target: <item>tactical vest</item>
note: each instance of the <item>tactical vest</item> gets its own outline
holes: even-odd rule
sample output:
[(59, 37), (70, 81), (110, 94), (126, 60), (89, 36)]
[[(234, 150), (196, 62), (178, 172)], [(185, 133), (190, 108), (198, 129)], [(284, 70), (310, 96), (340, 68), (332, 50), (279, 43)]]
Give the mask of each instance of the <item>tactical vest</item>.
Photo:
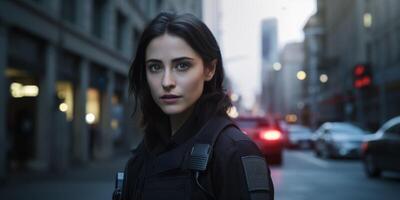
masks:
[[(136, 181), (136, 188), (126, 188), (126, 192), (130, 192), (131, 199), (155, 200), (186, 199), (191, 199), (193, 194), (194, 190), (200, 191), (203, 190), (204, 199), (214, 199), (211, 191), (205, 191), (196, 179), (199, 174), (206, 170), (208, 162), (211, 159), (213, 147), (218, 136), (224, 129), (230, 126), (235, 126), (232, 121), (222, 117), (214, 117), (206, 123), (196, 135), (177, 147), (168, 151), (158, 155), (154, 155), (146, 151), (142, 143), (138, 150), (138, 156), (144, 156), (144, 163), (138, 176)], [(125, 176), (129, 179), (129, 173)]]

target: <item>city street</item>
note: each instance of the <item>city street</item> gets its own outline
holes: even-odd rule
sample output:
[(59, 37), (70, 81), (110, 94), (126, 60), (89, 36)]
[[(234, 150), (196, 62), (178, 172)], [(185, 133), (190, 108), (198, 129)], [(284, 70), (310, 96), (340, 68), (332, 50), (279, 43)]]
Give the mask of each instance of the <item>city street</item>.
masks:
[(87, 166), (79, 168), (72, 168), (66, 173), (62, 175), (48, 175), (44, 177), (41, 175), (36, 175), (22, 176), (13, 181), (5, 186), (0, 186), (0, 199), (9, 200), (43, 200), (47, 199), (56, 200), (76, 200), (80, 199), (91, 200), (111, 200), (114, 184), (114, 175), (117, 170), (122, 170), (128, 157), (126, 156), (122, 156), (111, 160), (103, 161), (98, 161), (91, 163)]
[[(155, 155), (171, 149), (187, 148), (185, 142), (203, 140), (196, 132), (213, 133), (215, 121), (228, 116), (259, 148), (268, 159), (283, 164), (270, 166), (275, 192), (275, 200), (400, 200), (400, 19), (400, 0), (375, 1), (371, 0), (302, 0), (298, 1), (266, 0), (90, 0), (86, 1), (70, 0), (0, 0), (0, 200), (111, 200), (114, 189), (116, 172), (123, 171), (130, 154), (129, 150), (145, 138), (148, 149)], [(250, 170), (235, 170), (233, 155), (239, 154), (235, 150), (239, 143), (233, 142), (221, 142), (218, 148), (224, 151), (223, 162), (214, 162), (215, 169), (224, 169), (208, 180), (206, 188), (223, 185), (232, 197), (240, 197), (238, 187), (255, 192), (254, 196), (261, 196), (263, 185), (252, 183), (254, 175), (260, 183), (264, 174), (255, 174)], [(176, 174), (163, 172), (164, 161), (169, 168), (176, 158), (173, 154), (148, 165), (138, 176), (159, 173), (162, 180), (148, 178), (131, 188), (135, 195), (151, 187), (151, 194), (172, 198), (155, 191), (166, 186), (191, 186), (185, 183), (175, 184)], [(367, 176), (361, 159), (324, 159), (320, 157), (363, 157), (368, 165)], [(263, 167), (259, 172), (265, 172), (265, 168), (249, 157), (249, 168)], [(290, 147), (314, 147), (316, 150), (295, 150)], [(187, 188), (188, 197), (202, 194)], [(196, 157), (197, 148), (193, 148), (191, 156)], [(399, 172), (386, 172), (387, 168)]]
[(390, 173), (384, 174), (383, 178), (375, 180), (368, 179), (364, 174), (362, 163), (358, 160), (325, 160), (315, 157), (312, 152), (286, 151), (284, 163), (281, 167), (272, 167), (272, 174), (276, 192), (275, 199), (282, 200), (308, 200), (312, 199), (319, 200), (336, 200), (341, 199), (345, 200), (352, 199), (372, 200), (381, 199), (390, 200), (398, 199), (400, 194), (400, 175)]
[[(304, 151), (286, 151), (284, 163), (281, 167), (277, 166), (272, 166), (272, 174), (275, 186), (275, 199), (280, 200), (307, 200), (311, 199), (326, 200), (349, 199), (360, 199), (365, 200), (380, 199), (391, 200), (397, 199), (400, 194), (400, 175), (393, 173), (385, 173), (382, 179), (372, 180), (365, 177), (361, 163), (357, 160), (323, 160), (315, 157), (312, 152)], [(110, 161), (101, 161), (91, 164), (86, 168), (76, 168), (71, 170), (63, 176), (50, 176), (45, 178), (25, 177), (19, 177), (19, 180), (13, 181), (0, 189), (1, 199), (13, 200), (32, 199), (54, 199), (65, 200), (69, 199), (102, 200), (110, 200), (113, 189), (113, 175), (115, 171), (123, 167), (126, 157), (121, 157)]]

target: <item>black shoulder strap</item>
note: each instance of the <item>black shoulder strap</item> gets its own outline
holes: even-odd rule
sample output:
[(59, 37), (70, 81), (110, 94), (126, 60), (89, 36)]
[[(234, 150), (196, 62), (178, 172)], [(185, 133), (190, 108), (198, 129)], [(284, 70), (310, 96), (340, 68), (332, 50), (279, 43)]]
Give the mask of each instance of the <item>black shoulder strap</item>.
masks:
[(225, 117), (213, 117), (205, 124), (196, 136), (193, 147), (191, 149), (190, 156), (189, 154), (188, 168), (192, 170), (198, 171), (202, 171), (206, 170), (208, 162), (211, 158), (213, 147), (220, 133), (226, 128), (230, 126), (237, 126), (233, 122)]

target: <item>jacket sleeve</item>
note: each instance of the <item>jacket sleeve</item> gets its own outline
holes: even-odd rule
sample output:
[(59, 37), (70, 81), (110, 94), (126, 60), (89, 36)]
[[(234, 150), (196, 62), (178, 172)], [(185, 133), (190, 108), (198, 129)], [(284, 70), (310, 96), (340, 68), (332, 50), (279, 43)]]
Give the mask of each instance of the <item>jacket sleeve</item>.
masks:
[(237, 199), (252, 200), (274, 200), (274, 189), (269, 168), (262, 154), (254, 143), (244, 134), (239, 130), (235, 128), (230, 128), (222, 132), (215, 145), (213, 169), (212, 175), (213, 189), (215, 195), (217, 199), (228, 199), (233, 200)]
[(130, 173), (132, 172), (133, 164), (135, 160), (135, 155), (128, 160), (126, 166), (125, 164), (124, 175), (123, 185), (121, 193), (121, 200), (129, 200), (131, 199), (131, 195), (130, 191), (132, 187), (133, 183), (132, 182), (132, 178)]
[(125, 166), (124, 173), (124, 177), (122, 189), (121, 194), (121, 200), (128, 200), (133, 199), (134, 192), (137, 192), (133, 190), (136, 188), (136, 180), (139, 175), (139, 173), (144, 161), (141, 155), (142, 147), (140, 143), (139, 147), (132, 151), (132, 155), (127, 162)]

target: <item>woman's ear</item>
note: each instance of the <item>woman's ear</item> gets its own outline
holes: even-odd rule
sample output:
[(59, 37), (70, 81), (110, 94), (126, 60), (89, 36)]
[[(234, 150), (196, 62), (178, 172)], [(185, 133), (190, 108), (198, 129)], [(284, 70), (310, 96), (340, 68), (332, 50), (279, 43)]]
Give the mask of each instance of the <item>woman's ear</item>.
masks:
[(216, 69), (217, 61), (217, 59), (215, 59), (211, 61), (209, 65), (205, 67), (205, 79), (206, 81), (210, 81), (213, 77), (215, 73)]

